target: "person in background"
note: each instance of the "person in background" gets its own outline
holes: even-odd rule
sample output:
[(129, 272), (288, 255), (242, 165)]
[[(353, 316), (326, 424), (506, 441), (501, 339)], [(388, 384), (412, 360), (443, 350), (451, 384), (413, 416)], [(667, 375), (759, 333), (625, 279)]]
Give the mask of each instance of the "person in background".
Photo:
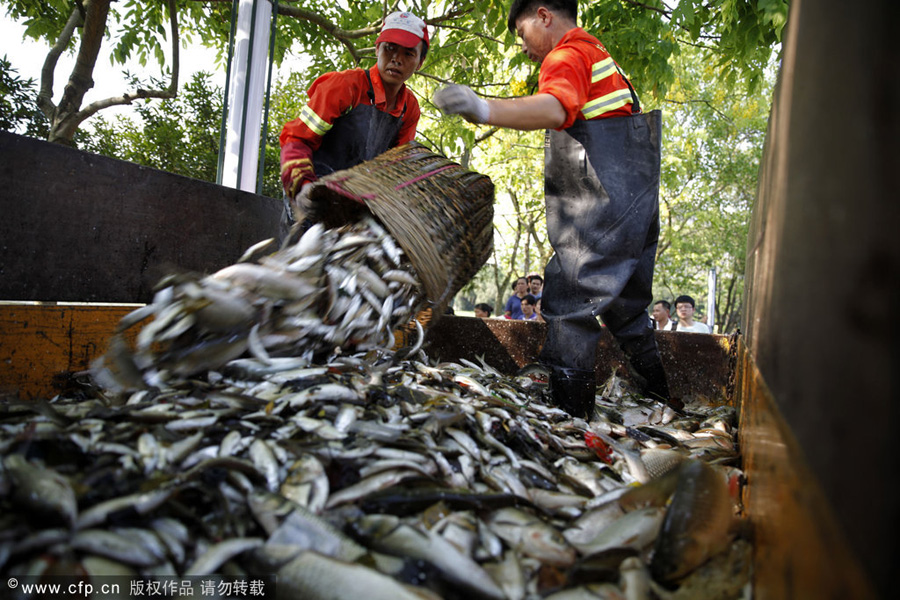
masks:
[(652, 309), (652, 317), (654, 329), (661, 330), (674, 330), (677, 324), (676, 322), (670, 319), (671, 304), (666, 300), (660, 300), (655, 302)]
[(647, 310), (652, 300), (652, 283), (659, 232), (659, 191), (661, 135), (661, 112), (642, 113), (635, 90), (599, 39), (577, 26), (577, 0), (513, 0), (507, 20), (508, 29), (520, 37), (522, 51), (540, 66), (537, 93), (522, 98), (484, 99), (464, 85), (445, 85), (434, 94), (433, 101), (445, 114), (457, 114), (474, 123), (524, 130), (546, 129), (544, 185), (548, 237), (555, 252), (544, 272), (547, 288), (542, 296), (542, 313), (549, 329), (538, 361), (548, 370), (552, 402), (574, 416), (590, 419), (595, 413), (596, 387), (596, 350), (601, 333), (600, 317), (623, 351), (635, 380), (644, 395), (667, 403), (679, 410), (684, 404), (671, 396)]
[(543, 289), (543, 279), (540, 274), (534, 273), (535, 274), (530, 274), (527, 278), (529, 286), (529, 293), (537, 299), (541, 298)]
[(514, 293), (507, 301), (504, 310), (504, 317), (508, 319), (522, 319), (523, 315), (521, 307), (521, 299), (528, 294), (528, 283), (526, 277), (520, 277), (512, 284), (512, 289)]
[(542, 314), (542, 299), (537, 297), (535, 305), (535, 312), (537, 317), (536, 320), (542, 323), (546, 323), (546, 322)]
[(321, 217), (316, 213), (321, 209), (308, 196), (311, 183), (325, 175), (354, 166), (371, 159), (389, 149), (413, 141), (421, 112), (416, 97), (406, 86), (406, 82), (422, 65), (429, 47), (429, 37), (425, 22), (409, 12), (393, 12), (385, 18), (381, 31), (375, 42), (376, 64), (370, 68), (326, 73), (317, 78), (308, 91), (309, 100), (297, 118), (285, 124), (280, 136), (281, 154), (281, 178), (285, 195), (285, 209), (279, 229), (280, 239), (285, 237), (295, 219), (306, 223), (306, 228)]
[(706, 333), (712, 333), (706, 324), (694, 320), (695, 302), (693, 298), (687, 295), (680, 295), (675, 301), (676, 313), (678, 317), (677, 327), (673, 327), (674, 330), (681, 332)]
[(537, 300), (532, 294), (526, 294), (521, 300), (521, 307), (523, 314), (522, 320), (537, 320), (537, 314), (535, 310)]
[(476, 317), (483, 318), (490, 318), (493, 312), (493, 307), (486, 303), (479, 303), (474, 306), (474, 313)]

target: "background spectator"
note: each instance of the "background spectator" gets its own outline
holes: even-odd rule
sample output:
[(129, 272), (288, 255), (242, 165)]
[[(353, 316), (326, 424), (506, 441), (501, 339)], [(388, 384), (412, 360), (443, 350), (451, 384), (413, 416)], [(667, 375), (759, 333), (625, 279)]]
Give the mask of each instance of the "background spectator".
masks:
[(529, 287), (529, 293), (537, 299), (541, 298), (543, 289), (543, 279), (541, 275), (537, 273), (532, 273), (527, 276), (527, 279)]
[(655, 302), (652, 309), (652, 319), (654, 323), (654, 329), (665, 330), (674, 330), (676, 325), (675, 321), (671, 320), (671, 304), (665, 300), (660, 300)]
[(537, 320), (537, 315), (535, 311), (535, 306), (537, 301), (533, 295), (527, 293), (521, 300), (520, 304), (523, 314), (522, 320)]
[(486, 303), (479, 303), (474, 306), (474, 313), (476, 317), (483, 318), (490, 318), (493, 312), (493, 307)]
[(512, 286), (514, 293), (507, 301), (504, 310), (504, 316), (508, 319), (523, 319), (523, 314), (521, 308), (521, 300), (528, 292), (528, 283), (526, 277), (519, 277)]
[(677, 325), (674, 329), (681, 332), (710, 333), (709, 327), (705, 324), (693, 319), (695, 307), (695, 300), (691, 297), (686, 295), (682, 295), (675, 299), (675, 306), (678, 317), (678, 321)]

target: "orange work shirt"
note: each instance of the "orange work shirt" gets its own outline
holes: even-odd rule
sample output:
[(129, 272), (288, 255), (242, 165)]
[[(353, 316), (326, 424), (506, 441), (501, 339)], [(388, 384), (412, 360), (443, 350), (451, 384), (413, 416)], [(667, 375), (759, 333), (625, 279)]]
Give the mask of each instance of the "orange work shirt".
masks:
[(576, 119), (585, 120), (631, 115), (633, 99), (626, 80), (619, 72), (616, 64), (600, 41), (580, 28), (574, 28), (565, 34), (556, 47), (547, 54), (540, 66), (538, 93), (549, 93), (559, 100), (566, 112), (566, 120), (558, 130), (569, 128)]
[(396, 117), (402, 116), (402, 123), (395, 145), (402, 145), (414, 139), (421, 110), (414, 95), (404, 84), (399, 93), (395, 109), (388, 110), (384, 86), (376, 65), (369, 69), (374, 97), (374, 104), (369, 97), (369, 80), (364, 69), (354, 69), (324, 74), (315, 80), (308, 91), (309, 100), (298, 118), (285, 123), (280, 136), (281, 154), (281, 178), (286, 193), (292, 197), (304, 182), (317, 180), (312, 157), (337, 119), (359, 105), (374, 105), (376, 109)]

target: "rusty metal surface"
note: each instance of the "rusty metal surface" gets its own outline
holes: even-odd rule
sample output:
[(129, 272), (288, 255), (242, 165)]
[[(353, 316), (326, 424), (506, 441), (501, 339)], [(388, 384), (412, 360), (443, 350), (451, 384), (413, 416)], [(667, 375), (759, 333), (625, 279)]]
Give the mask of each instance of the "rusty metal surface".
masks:
[(281, 210), (280, 201), (5, 132), (0, 132), (0, 215), (0, 300), (23, 301), (146, 302), (152, 298), (152, 289), (162, 276), (179, 271), (211, 272), (235, 262), (247, 247), (275, 234)]
[(872, 0), (849, 16), (841, 0), (801, 0), (791, 3), (784, 55), (772, 109), (748, 243), (743, 327), (745, 341), (779, 409), (834, 510), (851, 547), (883, 596), (895, 594), (894, 568), (899, 558), (895, 534), (900, 498), (890, 477), (900, 459), (896, 428), (900, 414), (900, 353), (894, 323), (900, 298), (900, 180), (897, 176), (900, 159), (900, 77), (889, 76), (900, 62), (900, 47), (897, 43), (900, 6), (895, 0)]
[(864, 599), (877, 597), (862, 568), (851, 550), (820, 484), (808, 466), (804, 453), (778, 409), (770, 391), (749, 354), (741, 343), (738, 362), (738, 393), (743, 399), (740, 420), (739, 442), (741, 446), (744, 471), (748, 479), (743, 500), (754, 535), (754, 597), (760, 600), (810, 598), (825, 600)]
[[(528, 364), (536, 362), (546, 333), (546, 326), (541, 323), (502, 319), (481, 319), (470, 317), (444, 316), (429, 330), (426, 340), (426, 351), (431, 359), (448, 361), (463, 358), (473, 360), (482, 355), (487, 363), (505, 373), (513, 373)], [(672, 394), (685, 400), (698, 399), (710, 404), (721, 404), (731, 400), (726, 393), (730, 374), (728, 356), (731, 345), (727, 336), (656, 331), (657, 340)], [(616, 371), (627, 378), (623, 354), (613, 338), (605, 328), (598, 344), (596, 373), (600, 384)]]

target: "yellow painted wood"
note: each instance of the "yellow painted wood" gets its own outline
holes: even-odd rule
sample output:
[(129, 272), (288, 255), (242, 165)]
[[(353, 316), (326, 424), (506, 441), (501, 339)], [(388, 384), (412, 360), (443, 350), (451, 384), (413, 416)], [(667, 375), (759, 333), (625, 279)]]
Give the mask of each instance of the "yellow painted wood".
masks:
[[(22, 399), (50, 398), (57, 394), (72, 374), (88, 369), (91, 362), (105, 351), (107, 342), (123, 316), (135, 309), (135, 305), (108, 305), (0, 303), (0, 396), (17, 396)], [(135, 336), (136, 329), (130, 334)]]

